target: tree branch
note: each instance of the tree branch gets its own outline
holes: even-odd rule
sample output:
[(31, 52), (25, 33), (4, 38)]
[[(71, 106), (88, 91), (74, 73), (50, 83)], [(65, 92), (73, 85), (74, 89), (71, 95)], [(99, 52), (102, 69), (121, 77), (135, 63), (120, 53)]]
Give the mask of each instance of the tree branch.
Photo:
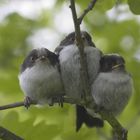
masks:
[(114, 115), (109, 112), (107, 112), (103, 110), (102, 110), (99, 112), (103, 119), (107, 121), (112, 127), (114, 132), (114, 134), (116, 138), (115, 140), (127, 140), (127, 132), (128, 134), (127, 130), (122, 127), (122, 126), (114, 116)]
[[(96, 105), (93, 98), (90, 98), (91, 96), (90, 88), (88, 78), (88, 74), (87, 67), (86, 58), (84, 54), (84, 46), (83, 41), (81, 37), (80, 25), (82, 21), (85, 16), (94, 6), (97, 0), (92, 0), (87, 9), (85, 9), (85, 10), (81, 16), (80, 17), (78, 22), (77, 15), (75, 5), (75, 0), (70, 0), (70, 6), (72, 14), (75, 30), (76, 39), (78, 48), (79, 48), (80, 55), (81, 73), (81, 79), (85, 96), (86, 101), (85, 99), (86, 104), (82, 105), (92, 109), (95, 110)], [(111, 115), (110, 113), (103, 110), (100, 110), (99, 113), (103, 119), (108, 121), (108, 122), (112, 127), (113, 128), (116, 135), (117, 140), (127, 140), (127, 132), (115, 118), (112, 113)]]
[(18, 103), (9, 104), (1, 106), (0, 105), (0, 110), (4, 110), (17, 107), (24, 106), (24, 102), (16, 102)]
[[(99, 113), (104, 120), (108, 121), (108, 122), (112, 127), (117, 134), (118, 138), (117, 140), (127, 140), (127, 132), (115, 118), (113, 115), (108, 112), (104, 111), (105, 110), (100, 110)], [(64, 103), (76, 104), (84, 106), (88, 105), (86, 103), (86, 102), (81, 100), (80, 102), (77, 100), (72, 99), (74, 98), (64, 97), (63, 98)], [(24, 106), (24, 102), (16, 102), (18, 103), (7, 104), (9, 105), (0, 106), (0, 110), (4, 110), (18, 107)], [(91, 103), (88, 107), (89, 108), (94, 110), (94, 104)], [(54, 103), (59, 103), (59, 100), (56, 98), (54, 101), (53, 99)], [(36, 103), (37, 102), (33, 101), (32, 100), (31, 105), (35, 105)]]
[(91, 1), (88, 6), (83, 12), (79, 18), (78, 19), (79, 24), (81, 24), (83, 19), (88, 13), (90, 11), (93, 9), (97, 1), (98, 0), (91, 0)]
[[(25, 106), (24, 103), (24, 101), (20, 101), (22, 102), (17, 102), (5, 105), (1, 106), (0, 105), (0, 110), (5, 110), (14, 108), (19, 107)], [(63, 97), (63, 102), (66, 103), (75, 104), (84, 105), (84, 101), (80, 101), (80, 102), (76, 100), (66, 97)], [(59, 99), (55, 98), (54, 100), (53, 98), (53, 103), (58, 103), (61, 101)], [(32, 101), (31, 100), (30, 105), (36, 105), (38, 104), (34, 101)]]
[[(3, 110), (10, 109), (18, 107), (25, 106), (24, 103), (25, 102), (17, 102), (15, 103), (8, 104), (6, 105), (0, 106), (0, 110)], [(33, 101), (32, 100), (31, 105), (35, 105), (37, 103)]]
[(92, 98), (91, 98), (90, 89), (88, 77), (88, 73), (86, 59), (84, 52), (84, 44), (81, 36), (80, 25), (78, 22), (77, 15), (75, 7), (75, 0), (70, 0), (70, 6), (71, 10), (74, 23), (75, 31), (76, 42), (79, 49), (80, 55), (80, 59), (81, 69), (80, 74), (82, 85), (83, 85), (84, 95), (85, 102), (87, 103), (92, 99), (92, 102), (94, 102)]
[[(87, 67), (86, 58), (84, 54), (84, 44), (81, 36), (80, 25), (83, 19), (88, 12), (94, 7), (97, 0), (92, 0), (88, 7), (78, 19), (77, 16), (75, 5), (75, 0), (70, 0), (70, 6), (73, 18), (75, 30), (76, 42), (79, 49), (80, 55), (80, 59), (81, 69), (80, 74), (83, 87), (85, 97), (84, 99), (86, 100), (82, 101), (78, 102), (78, 101), (68, 98), (65, 98), (64, 96), (64, 102), (67, 103), (73, 104), (77, 104), (88, 107), (89, 108), (93, 110), (95, 110), (95, 107), (96, 105), (93, 98), (91, 97), (90, 86), (89, 87), (88, 72)], [(117, 140), (127, 140), (127, 132), (115, 118), (113, 115), (108, 112), (104, 111), (105, 110), (100, 110), (99, 113), (103, 119), (108, 121), (108, 122), (112, 127), (117, 135)], [(23, 106), (24, 106), (24, 102), (20, 102), (16, 103), (3, 106), (0, 107), (0, 110), (3, 110), (16, 107)], [(59, 103), (60, 102), (56, 100), (55, 102)], [(33, 104), (35, 103), (30, 103)]]
[(0, 138), (3, 140), (22, 140), (24, 139), (18, 136), (6, 129), (2, 127), (0, 127)]

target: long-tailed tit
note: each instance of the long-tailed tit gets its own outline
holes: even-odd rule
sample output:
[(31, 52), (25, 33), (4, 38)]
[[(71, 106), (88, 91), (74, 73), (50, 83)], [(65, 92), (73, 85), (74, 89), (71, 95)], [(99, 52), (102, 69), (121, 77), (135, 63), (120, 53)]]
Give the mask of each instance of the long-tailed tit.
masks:
[[(62, 79), (64, 85), (66, 96), (67, 96), (73, 99), (80, 100), (82, 100), (81, 99), (83, 95), (83, 86), (81, 82), (80, 73), (81, 66), (80, 63), (80, 55), (79, 50), (76, 44), (75, 39), (75, 32), (71, 32), (64, 40), (62, 40), (59, 46), (55, 49), (55, 53), (59, 55), (60, 67)], [(101, 51), (95, 47), (94, 43), (92, 42), (91, 37), (87, 32), (83, 31), (82, 30), (81, 35), (83, 40), (84, 46), (84, 51), (86, 58), (87, 62), (87, 66), (89, 78), (89, 81), (90, 85), (92, 84), (96, 77), (99, 71), (100, 65)], [(98, 123), (100, 124), (96, 123), (95, 119), (91, 117), (83, 107), (79, 106), (77, 106), (76, 112), (77, 110), (77, 115), (76, 130), (78, 131), (83, 123), (85, 122), (89, 127), (94, 126), (99, 126), (103, 125), (103, 124), (102, 120), (98, 120), (102, 122)]]
[(101, 65), (101, 70), (96, 79), (93, 83), (92, 86), (92, 95), (94, 99), (96, 104), (100, 107), (105, 109), (105, 110), (114, 114), (115, 115), (117, 115), (122, 112), (125, 107), (127, 104), (131, 96), (133, 88), (133, 83), (131, 75), (126, 71), (125, 66), (125, 62), (122, 56), (121, 56), (117, 54), (107, 54), (109, 55), (104, 55), (101, 59), (100, 63)]
[(30, 100), (36, 101), (38, 105), (39, 104), (43, 104), (47, 103), (51, 105), (52, 103), (53, 105), (53, 97), (62, 97), (64, 93), (63, 85), (61, 80), (59, 68), (59, 63), (58, 56), (47, 49), (45, 48), (41, 48), (37, 49), (33, 49), (27, 56), (23, 62), (23, 63), (21, 66), (21, 70), (19, 76), (19, 80), (20, 86), (24, 93), (26, 97), (25, 100), (25, 106), (27, 106), (28, 107), (30, 103)]

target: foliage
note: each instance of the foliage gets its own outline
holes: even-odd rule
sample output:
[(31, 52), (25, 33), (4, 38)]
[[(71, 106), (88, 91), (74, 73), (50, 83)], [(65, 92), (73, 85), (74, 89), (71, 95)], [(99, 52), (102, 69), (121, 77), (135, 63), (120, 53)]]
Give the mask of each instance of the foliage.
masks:
[(130, 10), (135, 14), (140, 14), (140, 7), (139, 9), (140, 4), (139, 0), (128, 0), (128, 3), (130, 7)]
[[(139, 32), (140, 24), (136, 18), (125, 19), (120, 21), (118, 20), (120, 15), (119, 8), (116, 4), (116, 13), (119, 13), (112, 20), (107, 16), (106, 12), (114, 6), (116, 0), (109, 0), (108, 4), (105, 0), (99, 0), (98, 4), (95, 7), (86, 17), (84, 21), (86, 28), (91, 34), (96, 45), (99, 48), (105, 53), (118, 53), (124, 56), (126, 63), (127, 68), (131, 73), (133, 77), (134, 81), (134, 94), (129, 104), (125, 110), (120, 116), (119, 119), (125, 127), (129, 127), (129, 135), (128, 139), (138, 140), (140, 136), (139, 131), (140, 121), (139, 117), (140, 83), (140, 76), (139, 72), (140, 66), (139, 56), (140, 50), (140, 30)], [(89, 129), (84, 126), (82, 128), (77, 134), (75, 131), (75, 112), (74, 107), (66, 104), (63, 109), (57, 106), (53, 107), (44, 106), (46, 107), (32, 107), (28, 110), (22, 107), (10, 110), (2, 111), (0, 113), (0, 122), (2, 126), (8, 129), (18, 135), (28, 140), (43, 140), (47, 139), (52, 140), (67, 140), (71, 139), (75, 140), (82, 139), (90, 140), (94, 138), (95, 140), (102, 139), (106, 139), (106, 137), (110, 136), (110, 126), (106, 123), (104, 128), (100, 130), (93, 129)], [(65, 1), (56, 0), (56, 4), (51, 10), (43, 11), (39, 18), (33, 20), (23, 17), (17, 13), (13, 13), (7, 16), (0, 24), (0, 92), (0, 103), (1, 105), (22, 100), (24, 97), (19, 87), (17, 78), (20, 64), (28, 51), (31, 47), (29, 43), (28, 44), (28, 39), (37, 29), (41, 29), (47, 26), (57, 31), (54, 27), (52, 18), (54, 13), (60, 10)], [(134, 14), (140, 14), (139, 0), (117, 0), (117, 4), (125, 6), (128, 2), (130, 9)], [(86, 8), (90, 0), (85, 1), (77, 0), (77, 4), (80, 8), (80, 12), (81, 11)], [(1, 6), (4, 2), (2, 0)]]

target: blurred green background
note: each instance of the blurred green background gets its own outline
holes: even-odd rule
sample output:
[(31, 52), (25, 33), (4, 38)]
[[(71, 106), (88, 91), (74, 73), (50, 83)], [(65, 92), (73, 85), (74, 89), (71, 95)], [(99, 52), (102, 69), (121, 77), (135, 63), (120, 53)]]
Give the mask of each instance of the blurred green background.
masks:
[[(41, 47), (45, 47), (53, 51), (54, 49), (65, 35), (74, 30), (73, 27), (73, 23), (68, 1), (60, 0), (6, 0), (1, 0), (0, 3), (0, 105), (7, 104), (23, 100), (24, 96), (19, 86), (18, 79), (19, 68), (25, 56), (32, 48)], [(122, 114), (118, 118), (118, 119), (124, 127), (128, 129), (128, 140), (136, 140), (140, 139), (140, 101), (139, 103), (140, 97), (140, 16), (134, 14), (139, 14), (140, 2), (138, 7), (136, 0), (135, 1), (135, 5), (132, 5), (132, 0), (128, 0), (129, 4), (129, 7), (125, 0), (108, 0), (108, 4), (105, 0), (99, 0), (94, 10), (89, 13), (85, 18), (83, 23), (81, 29), (88, 31), (91, 35), (97, 47), (105, 53), (118, 53), (125, 57), (127, 70), (132, 74), (134, 81), (134, 93), (128, 105)], [(84, 124), (82, 128), (77, 134), (75, 131), (75, 110), (73, 105), (65, 104), (63, 109), (58, 106), (51, 107), (47, 106), (41, 107), (31, 106), (28, 111), (23, 107), (0, 111), (0, 125), (6, 128), (27, 140), (90, 140), (94, 139), (99, 140), (108, 140), (111, 136), (111, 128), (106, 121), (104, 129), (88, 129)], [(87, 7), (89, 0), (76, 0), (77, 3), (78, 15)]]

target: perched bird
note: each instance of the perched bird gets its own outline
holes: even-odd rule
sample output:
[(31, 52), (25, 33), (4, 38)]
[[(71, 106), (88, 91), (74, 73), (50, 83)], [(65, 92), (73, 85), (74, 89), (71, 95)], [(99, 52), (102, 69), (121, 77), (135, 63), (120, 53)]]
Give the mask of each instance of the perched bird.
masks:
[[(61, 72), (62, 80), (63, 81), (66, 94), (69, 97), (79, 100), (81, 100), (81, 99), (83, 92), (83, 85), (81, 84), (80, 73), (81, 66), (80, 63), (80, 55), (79, 50), (75, 42), (75, 32), (71, 32), (64, 40), (62, 40), (59, 46), (55, 49), (55, 53), (60, 56), (59, 57), (60, 68)], [(84, 44), (85, 47), (84, 50), (87, 61), (87, 65), (88, 69), (89, 79), (90, 83), (93, 83), (98, 73), (100, 65), (99, 62), (100, 64), (101, 53), (99, 49), (97, 49), (92, 41), (90, 36), (87, 32), (83, 31), (81, 34)]]
[(121, 56), (117, 54), (107, 54), (102, 57), (100, 63), (101, 66), (100, 71), (96, 79), (93, 83), (91, 92), (95, 102), (99, 107), (103, 108), (108, 112), (110, 112), (114, 114), (115, 115), (117, 115), (121, 113), (127, 104), (131, 96), (133, 89), (133, 83), (131, 75), (126, 71), (125, 66), (125, 61), (122, 56)]
[(98, 113), (92, 113), (94, 112), (90, 109), (82, 107), (84, 106), (76, 105), (76, 132), (78, 132), (82, 126), (83, 124), (87, 124), (85, 125), (90, 128), (97, 127), (97, 128), (102, 127), (104, 126), (104, 122), (100, 116), (101, 115), (96, 114)]
[[(59, 54), (59, 60), (61, 73), (62, 79), (63, 82), (66, 95), (67, 96), (73, 99), (79, 100), (79, 102), (82, 98), (84, 93), (83, 92), (83, 86), (81, 82), (80, 73), (81, 66), (80, 63), (80, 55), (79, 50), (76, 44), (75, 39), (75, 32), (71, 32), (64, 40), (61, 41), (59, 46), (55, 49), (55, 52), (58, 56)], [(99, 71), (100, 65), (100, 59), (102, 54), (100, 50), (96, 48), (94, 43), (92, 41), (91, 37), (87, 32), (83, 31), (81, 33), (82, 40), (83, 38), (84, 47), (84, 51), (87, 62), (87, 66), (89, 78), (89, 81), (90, 85), (92, 84), (96, 77)], [(83, 123), (90, 127), (95, 126), (99, 126), (99, 127), (103, 125), (103, 121), (98, 119), (91, 117), (87, 112), (84, 107), (80, 106), (77, 105), (76, 114), (77, 114), (76, 127), (76, 131), (78, 131)], [(97, 119), (99, 120), (99, 124), (97, 120)]]
[(26, 97), (25, 98), (25, 105), (27, 108), (30, 104), (31, 99), (32, 100), (36, 102), (38, 103), (36, 104), (43, 104), (47, 103), (50, 105), (54, 104), (53, 103), (53, 99), (56, 98), (60, 98), (64, 95), (64, 91), (63, 86), (60, 75), (59, 67), (59, 63), (58, 56), (47, 49), (45, 48), (41, 48), (37, 49), (33, 49), (27, 56), (23, 62), (23, 63), (21, 66), (21, 70), (19, 76), (19, 80), (20, 86), (24, 93)]

